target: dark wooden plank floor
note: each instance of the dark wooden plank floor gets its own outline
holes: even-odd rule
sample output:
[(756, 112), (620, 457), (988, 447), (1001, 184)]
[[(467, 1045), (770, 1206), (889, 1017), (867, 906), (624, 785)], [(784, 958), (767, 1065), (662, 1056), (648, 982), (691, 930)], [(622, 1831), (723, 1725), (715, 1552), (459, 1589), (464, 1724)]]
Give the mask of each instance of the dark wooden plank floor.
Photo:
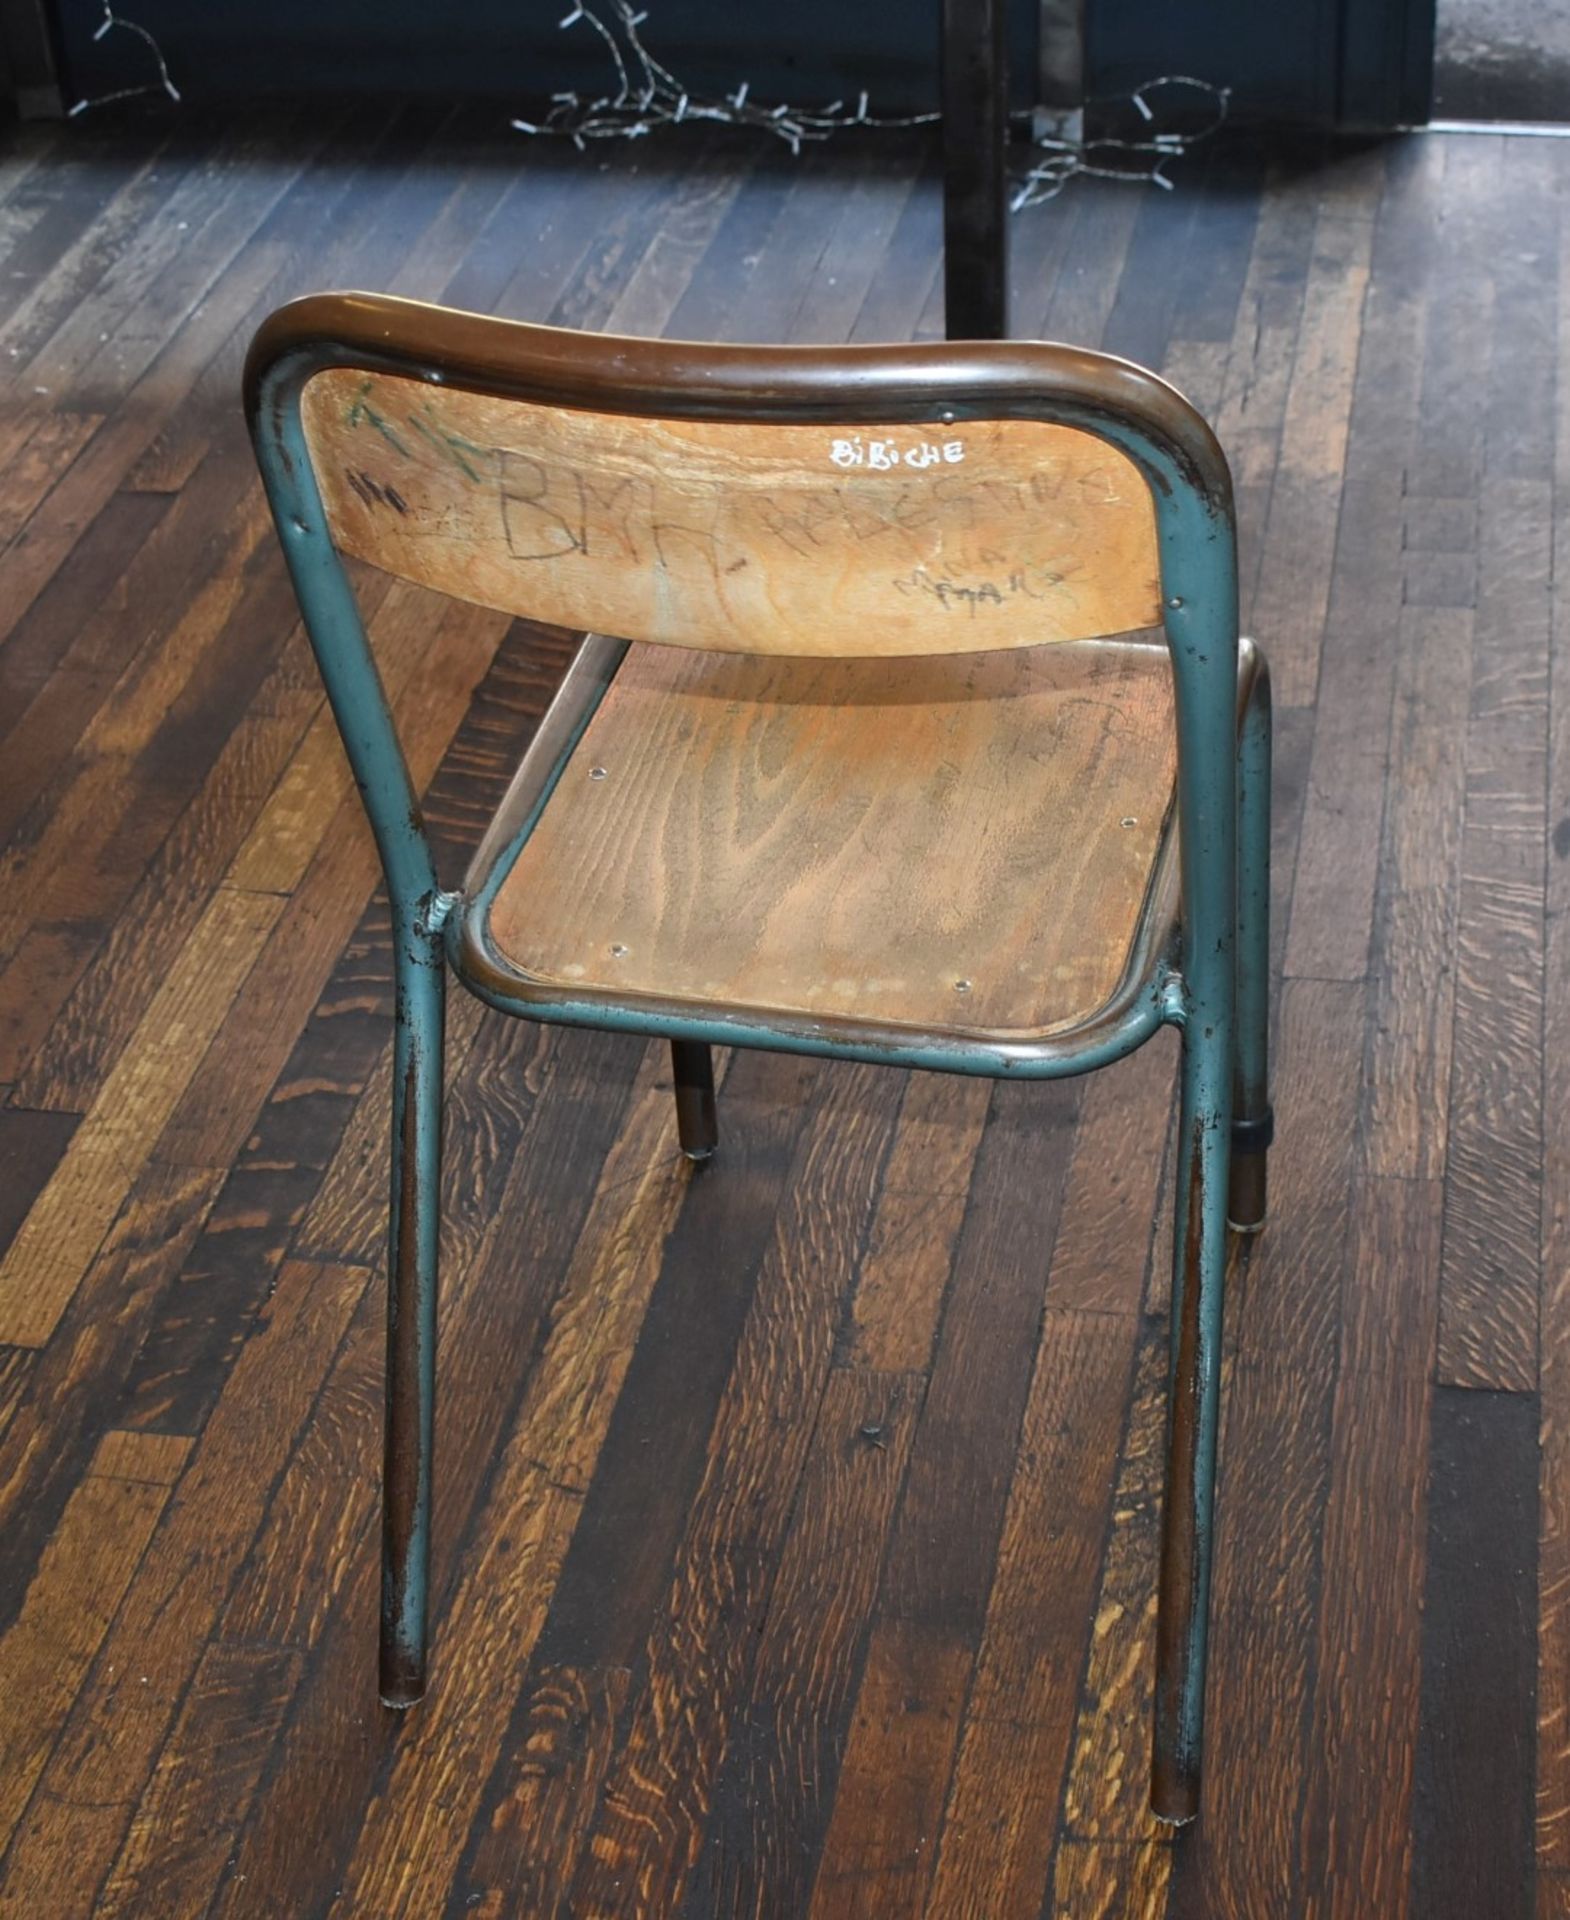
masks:
[[(1085, 181), (1016, 226), (1014, 329), (1104, 345), (1164, 368), (1215, 418), (1239, 478), (1246, 618), (1274, 657), (1281, 709), (1276, 847), (1279, 1135), (1271, 1227), (1233, 1275), (1205, 1818), (1176, 1840), (1145, 1812), (1168, 1258), (1170, 1041), (1086, 1082), (1028, 1090), (744, 1055), (722, 1062), (723, 1154), (696, 1173), (677, 1156), (665, 1058), (627, 1041), (511, 1025), (463, 1000), (452, 1016), (434, 1690), (417, 1713), (390, 1718), (374, 1704), (375, 1521), (390, 970), (373, 857), (292, 610), (238, 421), (237, 367), (256, 319), (295, 292), (355, 283), (587, 327), (719, 338), (899, 339), (941, 331), (933, 156), (895, 138), (787, 157), (719, 132), (578, 156), (468, 119), (363, 108), (262, 122), (104, 122), (21, 134), (0, 166), (0, 1340), (0, 1916), (157, 1917), (743, 1915), (1512, 1920), (1570, 1914), (1570, 712), (1553, 560), (1570, 505), (1570, 412), (1557, 392), (1570, 152), (1557, 142), (1462, 136), (1274, 153), (1238, 145), (1191, 164), (1172, 195)], [(375, 584), (372, 629), (453, 878), (571, 655), (563, 638)]]

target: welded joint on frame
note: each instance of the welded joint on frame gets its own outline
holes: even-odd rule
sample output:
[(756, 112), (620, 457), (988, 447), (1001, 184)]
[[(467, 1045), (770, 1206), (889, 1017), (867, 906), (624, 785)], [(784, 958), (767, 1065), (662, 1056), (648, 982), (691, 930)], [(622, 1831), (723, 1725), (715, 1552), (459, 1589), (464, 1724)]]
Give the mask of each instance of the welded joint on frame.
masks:
[(1185, 982), (1181, 974), (1175, 970), (1167, 972), (1158, 985), (1157, 995), (1162, 1023), (1182, 1028), (1186, 1027), (1190, 1015)]
[(458, 892), (438, 889), (423, 899), (415, 918), (414, 927), (416, 934), (433, 939), (440, 936), (460, 897)]

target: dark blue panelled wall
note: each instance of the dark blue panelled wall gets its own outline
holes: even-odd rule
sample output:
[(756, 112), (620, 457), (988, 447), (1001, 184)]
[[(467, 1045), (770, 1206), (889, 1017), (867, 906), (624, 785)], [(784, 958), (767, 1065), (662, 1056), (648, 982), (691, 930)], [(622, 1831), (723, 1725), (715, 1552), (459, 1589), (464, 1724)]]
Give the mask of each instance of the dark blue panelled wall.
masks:
[(1148, 78), (1171, 73), (1189, 74), (1234, 88), (1234, 107), (1242, 117), (1270, 122), (1368, 128), (1418, 124), (1428, 118), (1431, 92), (1435, 0), (1207, 0), (1087, 0), (1086, 69), (1093, 94), (1122, 95)]
[[(573, 0), (467, 0), (460, 6), (424, 0), (116, 0), (126, 14), (155, 35), (183, 92), (192, 100), (320, 91), (493, 97), (526, 112), (559, 88), (602, 89), (611, 73), (596, 35), (586, 25), (558, 28)], [(1386, 126), (1425, 119), (1432, 57), (1433, 0), (1086, 0), (1086, 73), (1089, 92), (1115, 96), (1160, 73), (1189, 73), (1232, 86), (1238, 117), (1302, 124)], [(788, 5), (735, 6), (734, 0), (643, 0), (649, 48), (694, 88), (729, 92), (747, 78), (756, 97), (816, 104), (868, 89), (875, 107), (892, 112), (936, 103), (939, 0), (790, 0)], [(95, 43), (101, 0), (55, 0), (68, 100), (152, 78), (149, 51), (134, 35), (120, 30)], [(1012, 91), (1017, 106), (1032, 102), (1036, 67), (1038, 0), (1011, 0)]]
[[(461, 6), (422, 0), (116, 0), (122, 11), (157, 36), (178, 86), (192, 99), (313, 90), (492, 97), (536, 108), (557, 88), (606, 90), (614, 75), (597, 34), (584, 23), (562, 30), (573, 0), (465, 0)], [(638, 0), (649, 14), (641, 29), (651, 52), (694, 89), (730, 93), (745, 79), (758, 98), (813, 104), (870, 90), (873, 105), (890, 111), (934, 107), (937, 98), (938, 0), (789, 0), (789, 5), (736, 5), (730, 0)], [(148, 50), (123, 31), (92, 42), (103, 15), (99, 0), (56, 0), (69, 89), (79, 95), (136, 83), (149, 69)], [(1014, 92), (1021, 105), (1030, 104), (1036, 60), (1036, 0), (1012, 0)]]

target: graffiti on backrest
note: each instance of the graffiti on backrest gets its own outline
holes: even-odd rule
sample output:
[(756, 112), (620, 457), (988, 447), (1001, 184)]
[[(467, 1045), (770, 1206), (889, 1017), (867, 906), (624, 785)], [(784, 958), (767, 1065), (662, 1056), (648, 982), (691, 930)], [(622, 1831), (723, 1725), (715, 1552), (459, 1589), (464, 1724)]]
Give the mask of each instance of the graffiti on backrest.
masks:
[(391, 485), (378, 480), (362, 469), (345, 468), (345, 477), (349, 486), (366, 506), (388, 505), (402, 516), (407, 516), (409, 508), (401, 494)]
[[(1054, 565), (1031, 563), (998, 571), (997, 575), (966, 580), (935, 572), (923, 564), (893, 579), (894, 590), (902, 596), (932, 599), (947, 613), (961, 610), (974, 618), (981, 608), (1006, 606), (1013, 600), (1074, 603), (1074, 576), (1083, 569), (1071, 560)], [(1000, 561), (1002, 556), (991, 555), (983, 558)]]
[(940, 442), (923, 441), (901, 448), (894, 440), (864, 439), (859, 433), (848, 437), (832, 439), (829, 459), (837, 466), (843, 468), (867, 467), (876, 470), (889, 470), (902, 466), (922, 470), (939, 464), (960, 464), (966, 456), (963, 441), (951, 440)]
[(572, 555), (668, 566), (680, 548), (698, 549), (705, 563), (717, 570), (720, 557), (720, 521), (725, 503), (721, 494), (666, 496), (652, 476), (593, 472), (554, 464), (535, 456), (499, 449), (501, 516), (509, 554), (521, 561), (552, 560)]
[(1112, 474), (1103, 466), (1086, 471), (1045, 465), (1020, 478), (952, 467), (931, 477), (857, 470), (817, 485), (703, 490), (674, 485), (658, 472), (598, 471), (540, 454), (500, 448), (493, 450), (502, 528), (508, 553), (517, 563), (572, 561), (708, 575), (718, 584), (785, 549), (801, 560), (845, 566), (852, 550), (863, 549), (874, 573), (888, 563), (887, 583), (903, 601), (931, 600), (945, 611), (975, 615), (1013, 603), (1072, 600), (1082, 560), (1066, 560), (1056, 539), (1042, 552), (1051, 510), (1064, 495), (1096, 502), (1117, 500)]

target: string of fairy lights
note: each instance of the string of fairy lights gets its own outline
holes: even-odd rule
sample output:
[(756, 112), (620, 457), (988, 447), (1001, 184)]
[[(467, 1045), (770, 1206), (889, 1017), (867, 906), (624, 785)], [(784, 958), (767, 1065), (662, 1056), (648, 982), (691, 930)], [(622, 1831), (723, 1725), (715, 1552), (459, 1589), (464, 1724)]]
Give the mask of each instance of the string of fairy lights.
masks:
[[(819, 107), (757, 101), (745, 80), (730, 94), (711, 94), (686, 86), (650, 49), (641, 31), (649, 15), (624, 0), (576, 0), (557, 25), (563, 32), (583, 27), (599, 37), (608, 60), (606, 89), (597, 93), (557, 92), (539, 119), (512, 118), (511, 127), (525, 136), (569, 138), (581, 151), (594, 141), (640, 139), (688, 121), (754, 128), (783, 141), (793, 151), (851, 130), (908, 128), (937, 123), (937, 112), (890, 116), (871, 112), (865, 90), (852, 104), (840, 99)], [(1143, 127), (1134, 137), (1036, 135), (1029, 165), (1014, 185), (1010, 203), (1016, 213), (1054, 199), (1074, 178), (1089, 177), (1174, 188), (1170, 167), (1217, 132), (1228, 115), (1229, 89), (1192, 76), (1175, 74), (1147, 80), (1127, 96)], [(102, 15), (92, 38), (98, 42), (117, 30), (144, 41), (156, 70), (148, 81), (77, 101), (70, 114), (158, 92), (178, 103), (181, 98), (157, 40), (145, 26), (115, 11), (112, 0), (102, 0)]]
[(75, 117), (91, 109), (160, 92), (177, 104), (182, 97), (171, 76), (162, 50), (153, 34), (144, 26), (115, 12), (110, 0), (103, 0), (101, 18), (92, 36), (94, 43), (102, 42), (111, 32), (122, 31), (140, 38), (149, 50), (156, 70), (155, 77), (148, 81), (79, 100), (68, 109), (68, 117)]

